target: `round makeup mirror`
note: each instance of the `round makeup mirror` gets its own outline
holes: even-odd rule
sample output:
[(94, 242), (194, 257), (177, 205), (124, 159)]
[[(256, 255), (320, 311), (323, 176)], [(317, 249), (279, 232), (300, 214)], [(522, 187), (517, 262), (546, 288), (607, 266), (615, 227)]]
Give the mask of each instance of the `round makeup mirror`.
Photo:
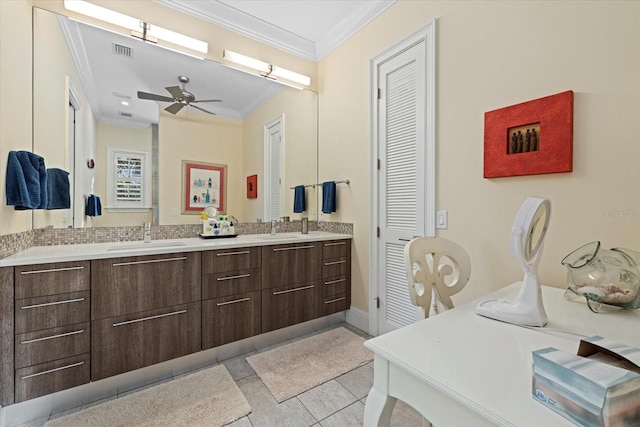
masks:
[(477, 314), (510, 323), (521, 325), (543, 327), (547, 322), (547, 317), (543, 304), (540, 285), (538, 280), (537, 269), (543, 250), (544, 239), (549, 222), (551, 207), (548, 199), (533, 197), (529, 197), (522, 205), (515, 218), (511, 232), (510, 245), (510, 252), (516, 259), (523, 270), (524, 276), (519, 294), (514, 301), (510, 301), (499, 299), (490, 299), (480, 302), (476, 309)]

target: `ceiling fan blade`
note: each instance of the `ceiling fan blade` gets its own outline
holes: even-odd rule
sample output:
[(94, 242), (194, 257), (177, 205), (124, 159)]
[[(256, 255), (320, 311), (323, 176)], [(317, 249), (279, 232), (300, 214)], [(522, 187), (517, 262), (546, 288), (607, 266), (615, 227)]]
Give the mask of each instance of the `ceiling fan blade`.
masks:
[(183, 94), (182, 89), (178, 86), (172, 86), (170, 87), (165, 87), (165, 88), (176, 100), (180, 99), (184, 97)]
[(190, 104), (188, 105), (194, 108), (204, 112), (212, 115), (216, 115), (215, 113), (208, 111), (195, 105), (192, 105)]
[(138, 98), (141, 99), (158, 101), (169, 102), (173, 102), (174, 100), (175, 99), (166, 96), (158, 95), (155, 94), (138, 91), (137, 94)]
[(179, 103), (175, 103), (165, 108), (165, 112), (166, 111), (170, 113), (175, 114), (181, 110), (184, 106), (184, 104)]
[(211, 99), (209, 100), (196, 100), (189, 102), (192, 103), (196, 103), (201, 102), (199, 103), (206, 102), (222, 102), (222, 100), (218, 99)]

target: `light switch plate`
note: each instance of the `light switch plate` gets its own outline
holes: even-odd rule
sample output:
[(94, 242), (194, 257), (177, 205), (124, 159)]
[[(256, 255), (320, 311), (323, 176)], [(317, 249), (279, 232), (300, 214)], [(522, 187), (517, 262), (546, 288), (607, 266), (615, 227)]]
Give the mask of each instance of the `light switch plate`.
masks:
[(436, 220), (436, 228), (439, 229), (447, 229), (448, 227), (448, 215), (447, 211), (437, 211)]

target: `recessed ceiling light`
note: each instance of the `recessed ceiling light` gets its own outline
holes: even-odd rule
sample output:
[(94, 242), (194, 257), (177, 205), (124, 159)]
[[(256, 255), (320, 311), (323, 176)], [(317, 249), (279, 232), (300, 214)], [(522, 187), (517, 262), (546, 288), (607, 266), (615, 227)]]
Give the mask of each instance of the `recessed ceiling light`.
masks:
[(129, 102), (125, 101), (121, 101), (121, 105), (125, 106), (129, 106)]

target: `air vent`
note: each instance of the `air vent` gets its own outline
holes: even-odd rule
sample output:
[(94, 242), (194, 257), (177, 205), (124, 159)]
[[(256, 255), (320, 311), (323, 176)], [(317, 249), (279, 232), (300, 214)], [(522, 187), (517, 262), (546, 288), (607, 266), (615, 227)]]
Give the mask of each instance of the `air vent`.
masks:
[(132, 58), (133, 54), (133, 50), (129, 47), (121, 44), (115, 43), (112, 44), (113, 48), (113, 52), (115, 55), (122, 56), (129, 58)]
[(132, 118), (132, 114), (130, 113), (119, 111), (119, 115), (123, 117), (125, 117)]

